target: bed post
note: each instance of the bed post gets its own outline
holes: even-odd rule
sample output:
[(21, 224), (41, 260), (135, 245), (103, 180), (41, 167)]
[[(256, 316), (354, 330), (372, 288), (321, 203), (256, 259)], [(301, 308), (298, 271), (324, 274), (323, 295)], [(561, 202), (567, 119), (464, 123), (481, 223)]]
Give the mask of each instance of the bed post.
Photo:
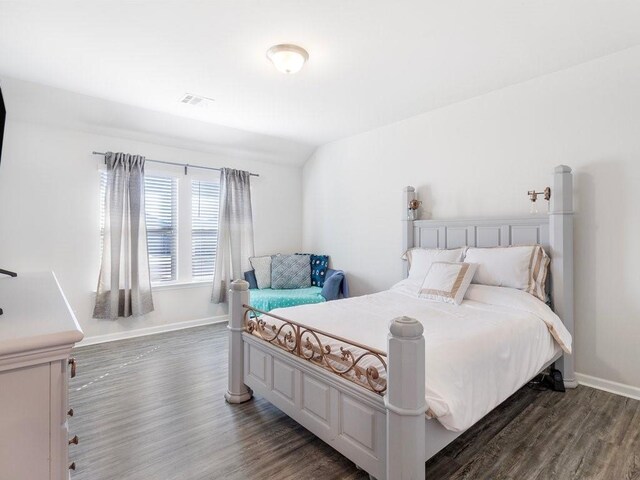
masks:
[(243, 280), (236, 280), (231, 283), (231, 287), (229, 293), (229, 321), (228, 328), (229, 332), (228, 357), (228, 389), (225, 395), (226, 402), (233, 404), (247, 402), (252, 396), (252, 392), (244, 383), (244, 345), (242, 337), (244, 318), (244, 304), (249, 304), (249, 283)]
[(387, 418), (386, 479), (391, 480), (425, 479), (425, 413), (426, 409), (425, 394), (425, 343), (422, 324), (413, 318), (401, 317), (392, 320), (388, 337), (388, 379), (387, 392), (384, 398)]
[[(403, 222), (402, 255), (409, 249), (414, 247), (414, 228), (413, 221), (410, 219), (408, 206), (410, 201), (416, 198), (415, 188), (411, 186), (408, 186), (403, 189), (403, 193), (402, 197), (403, 199), (402, 222)], [(409, 268), (407, 260), (403, 261), (403, 278), (407, 278)]]
[[(554, 309), (574, 339), (574, 302), (573, 227), (573, 180), (570, 166), (560, 165), (555, 168), (552, 181), (550, 205), (550, 243), (552, 259), (551, 266), (552, 298)], [(558, 368), (562, 371), (565, 386), (569, 388), (575, 388), (577, 384), (574, 367), (574, 356), (565, 353), (558, 363)]]

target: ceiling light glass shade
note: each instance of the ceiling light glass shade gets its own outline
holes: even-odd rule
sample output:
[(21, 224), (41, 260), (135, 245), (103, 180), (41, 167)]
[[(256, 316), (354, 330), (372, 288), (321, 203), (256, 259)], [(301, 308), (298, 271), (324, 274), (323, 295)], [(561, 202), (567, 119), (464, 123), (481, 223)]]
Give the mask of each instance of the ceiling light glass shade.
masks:
[(267, 57), (274, 65), (276, 69), (283, 73), (290, 74), (294, 74), (301, 70), (304, 64), (309, 58), (308, 52), (299, 46), (288, 44), (282, 44), (271, 47), (267, 52)]

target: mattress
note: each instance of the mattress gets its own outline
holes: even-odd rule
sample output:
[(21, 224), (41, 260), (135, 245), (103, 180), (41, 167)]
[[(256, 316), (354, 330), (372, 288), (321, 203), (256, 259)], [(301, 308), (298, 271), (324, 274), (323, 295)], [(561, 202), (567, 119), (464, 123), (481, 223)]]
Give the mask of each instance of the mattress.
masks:
[(254, 289), (250, 290), (251, 305), (256, 308), (267, 312), (277, 308), (281, 308), (309, 304), (313, 304), (325, 302), (326, 300), (321, 294), (322, 288), (315, 286), (297, 289)]
[[(548, 363), (563, 350), (571, 352), (571, 336), (555, 313), (546, 305), (531, 295), (516, 289), (478, 285), (471, 285), (463, 303), (459, 306), (418, 298), (419, 285), (404, 279), (389, 290), (378, 293), (320, 304), (274, 309), (272, 313), (308, 326), (331, 333), (386, 352), (389, 321), (402, 315), (416, 318), (424, 327), (425, 349), (425, 384), (428, 415), (438, 419), (449, 431), (464, 431), (507, 398), (533, 377)], [(339, 351), (339, 345), (325, 337), (322, 341), (331, 345), (333, 351)], [(265, 316), (265, 321), (277, 327), (280, 321)], [(252, 297), (251, 304), (257, 306)]]

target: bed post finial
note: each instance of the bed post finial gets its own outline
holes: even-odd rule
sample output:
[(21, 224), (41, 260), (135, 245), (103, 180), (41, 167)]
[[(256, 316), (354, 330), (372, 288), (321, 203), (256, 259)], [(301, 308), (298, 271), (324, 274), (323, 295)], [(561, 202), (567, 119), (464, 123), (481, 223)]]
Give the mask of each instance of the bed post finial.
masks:
[[(565, 326), (575, 340), (574, 331), (574, 300), (573, 229), (573, 177), (571, 168), (565, 165), (555, 167), (552, 179), (552, 191), (549, 214), (551, 255), (553, 259), (551, 266), (552, 298), (554, 310), (562, 320)], [(575, 378), (574, 355), (564, 354), (557, 364), (563, 375), (565, 386), (569, 388), (574, 388), (578, 385)]]
[(231, 283), (231, 287), (229, 293), (229, 325), (228, 323), (229, 336), (228, 355), (229, 353), (228, 372), (228, 389), (225, 394), (225, 398), (228, 403), (242, 403), (248, 401), (252, 396), (252, 392), (244, 383), (244, 357), (242, 333), (244, 330), (244, 309), (243, 305), (249, 305), (249, 283), (243, 280), (236, 280)]
[(424, 326), (414, 318), (400, 317), (391, 321), (388, 337), (388, 379), (387, 392), (384, 398), (387, 411), (387, 452), (386, 479), (425, 479), (425, 421), (424, 417), (426, 409), (425, 394), (425, 341), (423, 336)]
[[(416, 198), (415, 188), (412, 186), (407, 186), (403, 188), (402, 203), (402, 219), (403, 225), (402, 251), (401, 253), (403, 256), (406, 251), (414, 246), (414, 230), (413, 221), (409, 215), (409, 203)], [(408, 277), (408, 261), (403, 261), (403, 278)]]

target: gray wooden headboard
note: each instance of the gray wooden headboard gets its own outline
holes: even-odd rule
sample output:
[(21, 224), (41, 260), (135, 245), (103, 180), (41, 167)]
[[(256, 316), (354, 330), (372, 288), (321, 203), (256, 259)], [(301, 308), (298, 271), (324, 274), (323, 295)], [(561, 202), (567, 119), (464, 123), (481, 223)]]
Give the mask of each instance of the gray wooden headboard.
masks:
[(549, 249), (549, 215), (520, 218), (468, 219), (449, 221), (427, 220), (418, 220), (413, 222), (413, 246), (427, 248), (456, 248), (464, 246), (487, 247), (540, 244)]
[[(573, 181), (570, 167), (562, 165), (555, 168), (552, 176), (549, 214), (532, 216), (442, 220), (409, 220), (407, 213), (408, 203), (416, 197), (415, 188), (406, 186), (403, 193), (403, 237), (402, 252), (414, 247), (431, 248), (457, 248), (462, 246), (487, 247), (542, 244), (551, 258), (550, 273), (553, 308), (573, 337), (574, 333), (573, 224)], [(568, 387), (576, 387), (573, 356), (565, 354), (559, 367), (563, 372), (565, 383)], [(405, 261), (405, 277), (408, 268)]]

